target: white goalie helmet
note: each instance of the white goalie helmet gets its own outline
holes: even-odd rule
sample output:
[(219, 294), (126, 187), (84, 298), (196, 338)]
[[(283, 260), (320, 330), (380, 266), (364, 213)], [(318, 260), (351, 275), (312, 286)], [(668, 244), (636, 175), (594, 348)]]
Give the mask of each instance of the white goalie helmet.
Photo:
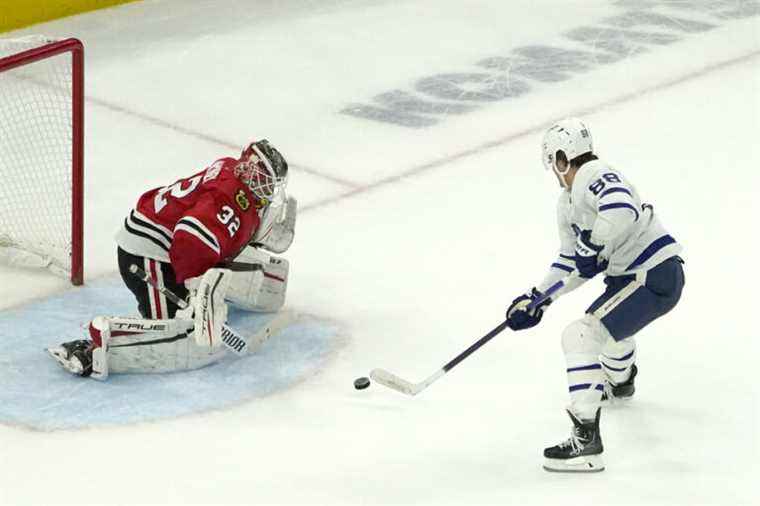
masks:
[(543, 152), (543, 162), (546, 170), (553, 170), (564, 182), (564, 176), (567, 172), (569, 167), (561, 170), (557, 167), (556, 160), (557, 152), (562, 151), (568, 161), (586, 153), (593, 152), (593, 144), (591, 135), (589, 130), (583, 122), (576, 118), (566, 118), (552, 125), (545, 133), (542, 144)]
[(288, 179), (288, 164), (278, 150), (271, 145), (267, 140), (261, 140), (249, 144), (243, 151), (235, 171), (236, 176), (247, 186), (258, 200), (256, 208), (266, 208), (271, 204), (280, 205), (286, 200), (285, 190)]

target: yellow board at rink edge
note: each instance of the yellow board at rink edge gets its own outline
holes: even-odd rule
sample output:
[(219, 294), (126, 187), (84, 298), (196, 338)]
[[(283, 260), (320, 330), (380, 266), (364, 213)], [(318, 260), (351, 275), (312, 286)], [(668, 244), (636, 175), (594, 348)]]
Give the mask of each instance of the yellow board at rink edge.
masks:
[(0, 33), (39, 23), (116, 5), (133, 2), (138, 0), (0, 0)]

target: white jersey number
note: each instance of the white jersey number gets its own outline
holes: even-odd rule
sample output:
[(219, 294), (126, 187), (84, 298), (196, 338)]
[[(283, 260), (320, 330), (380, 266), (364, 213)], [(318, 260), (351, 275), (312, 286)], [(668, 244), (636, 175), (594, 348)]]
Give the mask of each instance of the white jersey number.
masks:
[[(154, 200), (154, 208), (156, 213), (159, 213), (167, 204), (166, 194), (168, 193), (173, 197), (179, 199), (188, 195), (196, 189), (201, 181), (202, 177), (200, 174), (190, 179), (179, 181), (169, 186), (160, 189), (156, 194)], [(187, 182), (188, 186), (184, 187), (182, 185)]]
[[(156, 194), (154, 200), (154, 209), (157, 214), (167, 205), (166, 193), (175, 198), (180, 199), (192, 193), (198, 186), (201, 182), (205, 183), (217, 177), (222, 169), (223, 161), (218, 161), (206, 169), (205, 175), (201, 174), (195, 176), (189, 179), (178, 181), (170, 185), (160, 189)], [(182, 186), (187, 183), (186, 187)]]
[(224, 205), (221, 210), (221, 212), (217, 214), (217, 217), (220, 222), (227, 227), (230, 237), (234, 237), (239, 228), (241, 223), (239, 218), (235, 214), (234, 210), (230, 206)]

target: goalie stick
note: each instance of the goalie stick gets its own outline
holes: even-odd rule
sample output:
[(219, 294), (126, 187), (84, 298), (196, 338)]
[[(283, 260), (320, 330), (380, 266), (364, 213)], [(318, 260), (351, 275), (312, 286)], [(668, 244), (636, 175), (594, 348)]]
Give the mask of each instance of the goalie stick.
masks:
[(241, 262), (231, 261), (216, 265), (218, 267), (228, 269), (234, 272), (259, 271), (264, 270), (263, 264), (257, 263), (249, 263)]
[[(506, 328), (508, 324), (507, 319), (489, 332), (426, 379), (417, 383), (412, 383), (386, 370), (377, 368), (371, 371), (369, 378), (382, 385), (407, 395), (413, 396), (418, 394), (456, 366)], [(578, 276), (578, 272), (574, 271), (570, 275), (551, 286), (539, 297), (526, 306), (525, 310), (530, 311), (550, 297), (563, 287), (571, 280)]]
[[(163, 294), (172, 302), (182, 309), (188, 308), (188, 303), (179, 297), (169, 289), (158, 285), (154, 279), (145, 271), (133, 263), (129, 268), (131, 273)], [(248, 341), (237, 332), (225, 324), (222, 328), (222, 342), (227, 348), (237, 355), (245, 355), (248, 351)], [(271, 332), (271, 330), (265, 334), (267, 338)], [(251, 264), (260, 266), (259, 264)]]

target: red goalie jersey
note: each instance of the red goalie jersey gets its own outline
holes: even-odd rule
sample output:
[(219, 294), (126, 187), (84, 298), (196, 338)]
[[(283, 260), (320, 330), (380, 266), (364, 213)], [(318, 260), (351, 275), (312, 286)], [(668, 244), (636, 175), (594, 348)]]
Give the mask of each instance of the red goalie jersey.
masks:
[(141, 196), (135, 208), (126, 219), (116, 238), (119, 246), (128, 253), (171, 263), (178, 283), (190, 278), (201, 275), (219, 263), (235, 257), (249, 241), (260, 225), (257, 202), (250, 190), (233, 172), (239, 161), (232, 158), (222, 158), (203, 171), (164, 187), (151, 190)]

